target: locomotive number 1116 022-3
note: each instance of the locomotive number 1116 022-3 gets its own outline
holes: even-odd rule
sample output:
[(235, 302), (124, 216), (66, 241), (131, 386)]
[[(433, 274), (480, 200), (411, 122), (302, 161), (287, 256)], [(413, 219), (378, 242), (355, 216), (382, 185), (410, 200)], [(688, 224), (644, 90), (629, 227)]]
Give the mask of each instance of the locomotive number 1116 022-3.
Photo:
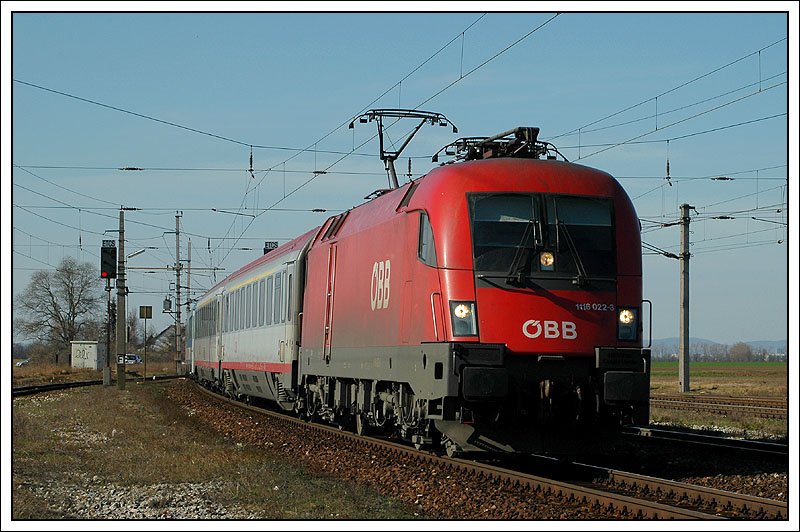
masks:
[(615, 309), (615, 305), (610, 303), (576, 303), (576, 310), (593, 311), (606, 311), (613, 312)]

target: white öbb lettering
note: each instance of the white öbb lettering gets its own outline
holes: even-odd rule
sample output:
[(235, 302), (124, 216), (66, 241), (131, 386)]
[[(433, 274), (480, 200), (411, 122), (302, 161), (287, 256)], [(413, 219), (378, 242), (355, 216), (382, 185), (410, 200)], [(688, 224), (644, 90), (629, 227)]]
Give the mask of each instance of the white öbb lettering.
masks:
[(390, 261), (388, 260), (375, 262), (373, 266), (370, 291), (371, 305), (372, 310), (387, 308), (389, 304), (390, 294), (390, 278), (391, 270)]
[(574, 340), (577, 336), (577, 331), (575, 322), (564, 321), (560, 322), (550, 320), (546, 320), (542, 322), (538, 320), (528, 320), (523, 324), (522, 329), (523, 334), (528, 338), (535, 339), (542, 336), (546, 339), (553, 339), (562, 338), (568, 340)]

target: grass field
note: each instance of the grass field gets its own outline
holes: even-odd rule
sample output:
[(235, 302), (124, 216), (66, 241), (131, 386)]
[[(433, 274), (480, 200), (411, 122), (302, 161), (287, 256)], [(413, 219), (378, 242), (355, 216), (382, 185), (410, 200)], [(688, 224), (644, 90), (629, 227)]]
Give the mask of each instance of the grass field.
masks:
[[(115, 387), (95, 386), (14, 399), (13, 432), (12, 518), (17, 519), (61, 519), (60, 502), (42, 499), (39, 494), (50, 484), (72, 486), (76, 492), (103, 490), (108, 484), (122, 493), (122, 487), (188, 483), (215, 486), (208, 496), (217, 505), (255, 512), (263, 519), (407, 519), (418, 518), (419, 509), (389, 499), (366, 486), (308, 471), (301, 465), (288, 462), (281, 453), (271, 454), (259, 446), (235, 444), (224, 434), (209, 430), (206, 425), (198, 424), (167, 397), (167, 389), (175, 380), (129, 384), (122, 393)], [(146, 503), (152, 507), (161, 503), (154, 500)]]
[[(695, 394), (724, 395), (743, 397), (755, 397), (788, 398), (788, 367), (787, 363), (767, 362), (691, 362), (689, 370), (689, 384), (690, 392)], [(735, 432), (745, 437), (760, 437), (766, 435), (786, 437), (788, 433), (788, 420), (772, 420), (734, 414), (726, 416), (717, 414), (703, 414), (686, 411), (676, 411), (664, 408), (651, 408), (651, 422), (697, 427), (713, 427)], [(653, 362), (651, 374), (651, 395), (680, 393), (678, 377), (678, 362)]]
[[(717, 395), (727, 395), (749, 397), (787, 397), (788, 385), (788, 367), (786, 363), (768, 362), (691, 362), (689, 373), (690, 391), (694, 393), (705, 393)], [(679, 393), (678, 372), (678, 363), (657, 361), (652, 364), (651, 377), (651, 392), (655, 394)]]

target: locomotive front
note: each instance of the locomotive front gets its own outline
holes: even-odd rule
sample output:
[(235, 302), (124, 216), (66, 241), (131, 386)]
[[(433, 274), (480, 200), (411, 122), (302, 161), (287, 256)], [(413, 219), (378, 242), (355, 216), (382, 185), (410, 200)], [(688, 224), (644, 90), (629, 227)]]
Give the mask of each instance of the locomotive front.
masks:
[(574, 435), (597, 435), (598, 430), (615, 429), (624, 424), (648, 424), (650, 351), (642, 348), (642, 295), (640, 226), (630, 200), (618, 182), (604, 172), (566, 162), (533, 158), (493, 158), (445, 166), (428, 175), (426, 191), (417, 191), (418, 201), (425, 202), (440, 263), (440, 277), (452, 334), (453, 368), (459, 376), (461, 394), (435, 426), (460, 450), (545, 450), (561, 446)]

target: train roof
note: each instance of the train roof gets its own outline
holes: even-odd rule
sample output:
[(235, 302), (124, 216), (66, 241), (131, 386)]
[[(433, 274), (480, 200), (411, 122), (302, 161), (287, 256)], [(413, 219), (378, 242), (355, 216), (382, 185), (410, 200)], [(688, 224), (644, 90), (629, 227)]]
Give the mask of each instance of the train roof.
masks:
[(259, 266), (299, 250), (312, 238), (315, 233), (319, 231), (320, 227), (318, 226), (297, 237), (290, 241), (283, 244), (277, 248), (262, 256), (246, 264), (219, 282), (212, 288), (206, 292), (203, 297), (214, 292), (222, 286), (230, 283), (240, 278), (245, 277), (247, 273), (258, 268)]

